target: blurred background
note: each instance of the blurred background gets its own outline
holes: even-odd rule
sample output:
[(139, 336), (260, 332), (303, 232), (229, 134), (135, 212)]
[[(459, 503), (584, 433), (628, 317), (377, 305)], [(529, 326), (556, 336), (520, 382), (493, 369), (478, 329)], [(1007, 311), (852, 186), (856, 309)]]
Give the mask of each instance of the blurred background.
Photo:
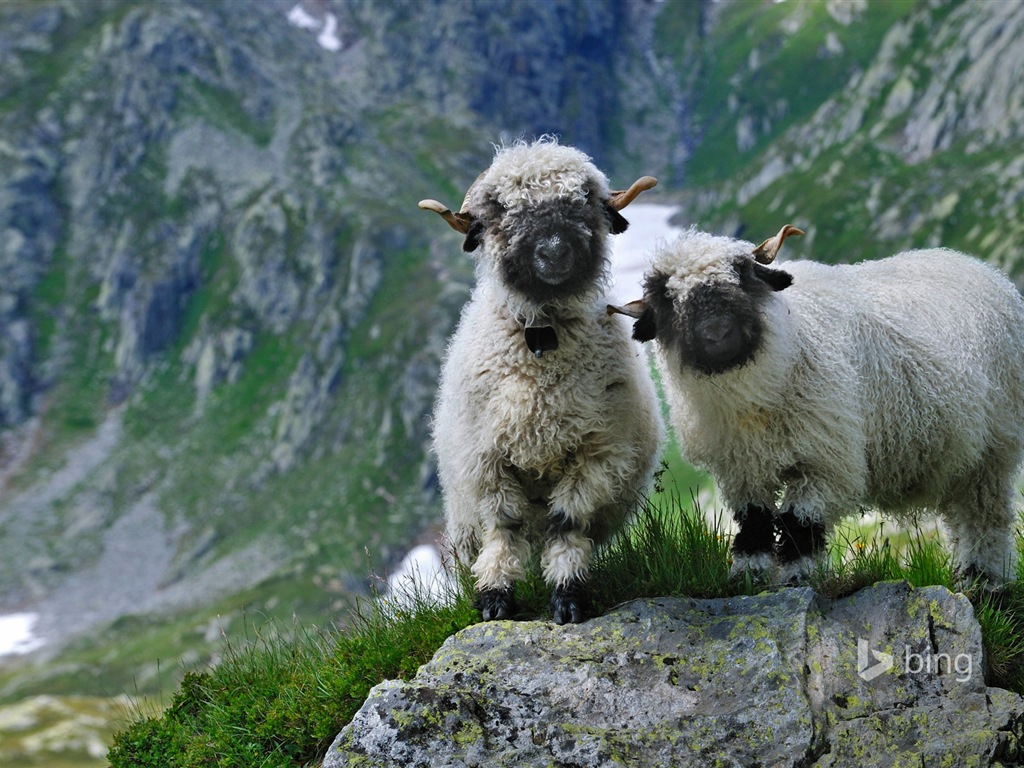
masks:
[[(165, 705), (184, 671), (215, 662), (225, 643), (261, 631), (268, 618), (322, 628), (343, 621), (348, 604), (397, 568), (407, 551), (440, 535), (440, 502), (427, 439), (440, 358), (473, 282), (473, 266), (453, 232), (415, 203), (430, 196), (455, 207), (501, 141), (551, 133), (589, 153), (618, 189), (649, 173), (661, 183), (626, 211), (636, 236), (614, 256), (622, 299), (630, 300), (651, 238), (689, 224), (759, 242), (790, 222), (808, 231), (786, 245), (786, 255), (839, 263), (881, 257), (908, 247), (943, 244), (982, 256), (1024, 282), (1024, 4), (1013, 0), (301, 0), (1, 0), (0, 31), (0, 765), (101, 765), (106, 741), (144, 694)], [(672, 452), (665, 481), (683, 500), (700, 494), (714, 513), (709, 483)]]

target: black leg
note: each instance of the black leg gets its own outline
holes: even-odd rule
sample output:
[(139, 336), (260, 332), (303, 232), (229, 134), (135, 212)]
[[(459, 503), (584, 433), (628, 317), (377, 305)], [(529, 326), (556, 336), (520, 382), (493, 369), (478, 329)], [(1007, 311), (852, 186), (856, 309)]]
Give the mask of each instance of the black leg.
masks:
[(564, 586), (558, 586), (554, 589), (550, 603), (555, 623), (561, 625), (568, 623), (578, 624), (586, 620), (589, 614), (590, 605), (589, 594), (583, 582), (576, 580)]
[(481, 612), (484, 621), (510, 619), (514, 611), (513, 590), (510, 588), (506, 590), (490, 589), (479, 591), (476, 602), (476, 606)]
[(732, 547), (734, 555), (741, 556), (750, 556), (773, 553), (775, 543), (773, 515), (771, 511), (762, 506), (755, 504), (750, 504), (741, 512), (736, 514), (736, 519), (740, 529), (733, 540)]
[(777, 553), (778, 559), (783, 563), (791, 563), (806, 557), (818, 555), (825, 547), (826, 540), (824, 526), (816, 522), (804, 523), (789, 509), (778, 516), (776, 523), (779, 535), (779, 543)]

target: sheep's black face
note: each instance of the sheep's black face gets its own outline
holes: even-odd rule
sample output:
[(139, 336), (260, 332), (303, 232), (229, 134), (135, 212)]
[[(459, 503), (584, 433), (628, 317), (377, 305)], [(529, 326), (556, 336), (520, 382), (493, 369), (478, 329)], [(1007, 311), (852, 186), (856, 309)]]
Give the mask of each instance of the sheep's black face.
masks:
[(764, 330), (760, 307), (772, 291), (781, 290), (791, 284), (792, 278), (788, 273), (763, 267), (750, 259), (739, 259), (734, 266), (739, 279), (735, 282), (716, 280), (700, 283), (681, 298), (672, 296), (668, 288), (669, 275), (654, 273), (645, 280), (645, 298), (647, 309), (634, 326), (634, 337), (641, 341), (656, 338), (666, 347), (677, 351), (683, 366), (708, 375), (720, 374), (743, 366), (754, 358), (761, 346)]
[(737, 286), (730, 284), (705, 283), (694, 289), (683, 304), (679, 315), (683, 333), (678, 342), (684, 363), (703, 373), (718, 374), (743, 365), (752, 360), (760, 345), (763, 329), (754, 298)]
[(577, 296), (593, 287), (603, 268), (604, 250), (603, 239), (609, 231), (609, 211), (600, 202), (572, 200), (559, 198), (540, 202), (522, 209), (507, 211), (489, 234), (503, 241), (501, 270), (506, 284), (534, 300), (541, 302)]

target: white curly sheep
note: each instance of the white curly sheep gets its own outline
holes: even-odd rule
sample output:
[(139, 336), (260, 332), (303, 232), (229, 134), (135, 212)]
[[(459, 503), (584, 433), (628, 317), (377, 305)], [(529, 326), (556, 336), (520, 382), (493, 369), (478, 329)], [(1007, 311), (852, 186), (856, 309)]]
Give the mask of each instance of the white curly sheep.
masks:
[(1015, 287), (995, 268), (960, 253), (941, 248), (906, 252), (882, 260), (838, 267), (799, 260), (774, 269), (767, 266), (787, 235), (803, 233), (789, 226), (757, 248), (750, 243), (691, 230), (657, 252), (645, 280), (643, 299), (618, 309), (636, 318), (634, 339), (653, 340), (669, 403), (672, 423), (688, 458), (712, 472), (740, 527), (733, 543), (734, 568), (764, 570), (778, 566), (781, 579), (798, 578), (812, 567), (836, 521), (865, 504), (896, 513), (938, 511), (942, 515), (960, 570), (997, 581), (1014, 575), (1015, 480), (1024, 447), (1024, 302)]
[(477, 255), (477, 284), (447, 351), (434, 416), (434, 442), (449, 537), (458, 557), (472, 567), (484, 620), (505, 618), (513, 614), (513, 584), (525, 575), (532, 545), (540, 545), (544, 580), (553, 587), (552, 610), (556, 623), (586, 619), (588, 569), (592, 548), (619, 528), (647, 490), (660, 448), (662, 432), (656, 397), (642, 350), (629, 340), (628, 329), (606, 314), (603, 293), (609, 278), (608, 234), (623, 231), (628, 224), (618, 211), (655, 181), (645, 176), (626, 192), (609, 192), (606, 177), (578, 150), (544, 139), (499, 148), (491, 166), (474, 183), (457, 215), (435, 201), (422, 201), (421, 207), (436, 211), (465, 236), (464, 249)]

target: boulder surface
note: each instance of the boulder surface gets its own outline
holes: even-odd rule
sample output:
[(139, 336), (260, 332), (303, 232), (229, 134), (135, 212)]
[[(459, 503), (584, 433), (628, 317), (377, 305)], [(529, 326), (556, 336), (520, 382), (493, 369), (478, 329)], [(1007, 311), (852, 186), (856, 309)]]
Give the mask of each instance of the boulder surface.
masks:
[(889, 581), (833, 602), (804, 587), (729, 599), (662, 598), (634, 600), (584, 624), (559, 627), (547, 622), (496, 622), (473, 625), (450, 638), (411, 681), (387, 681), (375, 687), (351, 723), (336, 737), (323, 768), (347, 766), (580, 766), (826, 766), (1017, 765), (1023, 756), (1024, 698), (985, 684), (981, 631), (968, 600), (941, 587), (916, 588)]

